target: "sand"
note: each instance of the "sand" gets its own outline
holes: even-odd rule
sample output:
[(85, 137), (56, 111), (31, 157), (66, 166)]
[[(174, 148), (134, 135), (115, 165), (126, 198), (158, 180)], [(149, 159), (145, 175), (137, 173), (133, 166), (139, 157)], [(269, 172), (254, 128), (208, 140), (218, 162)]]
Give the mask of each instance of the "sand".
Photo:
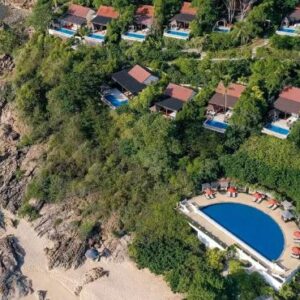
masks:
[[(164, 281), (162, 277), (154, 275), (147, 270), (139, 270), (131, 260), (127, 259), (121, 263), (113, 262), (108, 260), (97, 262), (87, 261), (84, 265), (77, 269), (66, 270), (60, 269), (48, 270), (47, 265), (47, 260), (43, 250), (47, 246), (51, 246), (51, 242), (44, 237), (40, 238), (33, 229), (28, 221), (21, 220), (17, 228), (7, 227), (7, 234), (13, 234), (18, 238), (21, 245), (26, 253), (24, 263), (21, 269), (24, 275), (28, 276), (32, 281), (34, 291), (43, 290), (47, 291), (47, 299), (52, 300), (73, 300), (77, 299), (86, 300), (97, 300), (101, 299), (110, 300), (178, 300), (183, 298), (179, 295), (173, 294), (170, 289)], [(102, 267), (109, 272), (109, 276), (100, 278), (92, 283), (85, 285), (79, 297), (74, 296), (74, 289), (80, 284), (84, 274), (93, 267)], [(34, 293), (24, 298), (25, 300), (37, 299)]]

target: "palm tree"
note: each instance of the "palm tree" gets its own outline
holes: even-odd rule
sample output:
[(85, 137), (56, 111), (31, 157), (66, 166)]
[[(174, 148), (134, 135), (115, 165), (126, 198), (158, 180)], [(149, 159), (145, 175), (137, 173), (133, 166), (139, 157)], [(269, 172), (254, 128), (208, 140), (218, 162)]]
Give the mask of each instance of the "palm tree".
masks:
[(221, 81), (221, 82), (223, 85), (225, 89), (224, 94), (224, 109), (226, 113), (227, 105), (227, 100), (228, 92), (228, 88), (230, 85), (231, 81), (231, 77), (229, 75), (225, 75)]

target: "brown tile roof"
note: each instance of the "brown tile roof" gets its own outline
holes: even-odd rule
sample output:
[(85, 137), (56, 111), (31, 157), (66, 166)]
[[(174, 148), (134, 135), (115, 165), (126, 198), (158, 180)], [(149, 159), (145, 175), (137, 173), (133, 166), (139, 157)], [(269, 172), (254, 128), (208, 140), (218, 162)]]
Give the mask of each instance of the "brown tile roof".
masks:
[(295, 9), (288, 17), (290, 20), (295, 22), (300, 20), (300, 5), (295, 8)]
[(154, 7), (150, 5), (141, 5), (141, 7), (140, 5), (136, 11), (136, 15), (141, 15), (149, 17), (153, 17), (154, 15)]
[(191, 89), (175, 84), (171, 83), (170, 82), (166, 89), (164, 94), (170, 97), (170, 98), (174, 98), (183, 101), (187, 101), (191, 99), (194, 96), (195, 92)]
[(103, 16), (108, 18), (117, 19), (119, 16), (118, 10), (117, 12), (112, 6), (109, 6), (101, 5), (98, 10), (97, 13), (98, 16)]
[[(225, 107), (225, 94), (215, 93), (211, 99), (209, 100), (209, 104), (214, 105), (220, 106), (221, 107)], [(227, 108), (231, 108), (232, 109), (235, 105), (239, 98), (228, 95), (227, 98)]]
[(68, 14), (73, 15), (79, 17), (86, 18), (88, 14), (91, 10), (90, 8), (75, 4), (71, 4), (69, 7), (68, 12)]
[(283, 89), (283, 90), (280, 94), (277, 100), (275, 101), (274, 106), (277, 109), (283, 112), (291, 114), (293, 113), (298, 114), (300, 113), (300, 88), (294, 87), (287, 87)]
[[(245, 89), (246, 88), (244, 85), (232, 83), (227, 87), (227, 95), (239, 98)], [(216, 90), (216, 93), (219, 93), (224, 95), (226, 90), (222, 82), (220, 82)]]
[(291, 86), (287, 87), (285, 87), (280, 94), (279, 97), (294, 101), (299, 102), (300, 104), (300, 88), (295, 87)]
[[(227, 89), (227, 103), (226, 103), (228, 108), (233, 108), (243, 92), (244, 91), (246, 87), (244, 85), (232, 83)], [(216, 105), (221, 107), (225, 107), (225, 89), (224, 85), (220, 82), (213, 97), (209, 100), (209, 104)]]
[(193, 5), (189, 2), (184, 2), (180, 11), (181, 14), (183, 14), (196, 15), (197, 13), (197, 9), (191, 6)]
[(129, 70), (128, 74), (139, 82), (142, 83), (144, 83), (152, 74), (148, 71), (142, 67), (138, 65), (136, 65), (131, 69)]

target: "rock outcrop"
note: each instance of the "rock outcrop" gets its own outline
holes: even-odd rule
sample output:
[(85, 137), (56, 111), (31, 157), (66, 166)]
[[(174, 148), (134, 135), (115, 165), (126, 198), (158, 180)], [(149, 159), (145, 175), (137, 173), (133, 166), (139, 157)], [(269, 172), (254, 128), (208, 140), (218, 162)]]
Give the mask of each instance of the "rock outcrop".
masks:
[(2, 55), (0, 55), (0, 77), (1, 77), (10, 72), (14, 69), (15, 65), (13, 59), (10, 55), (6, 54)]
[(35, 4), (36, 2), (36, 0), (2, 0), (3, 4), (7, 6), (10, 6), (18, 9), (22, 9), (31, 10)]
[(48, 257), (48, 267), (51, 269), (58, 266), (66, 268), (70, 268), (72, 267), (76, 268), (82, 264), (85, 259), (84, 255), (88, 247), (87, 240), (79, 236), (78, 229), (75, 224), (79, 223), (81, 219), (76, 210), (76, 204), (75, 200), (71, 200), (58, 204), (48, 204), (40, 211), (41, 217), (34, 222), (34, 228), (40, 236), (45, 236), (55, 244), (52, 248), (46, 248), (45, 251)]
[(16, 240), (13, 236), (9, 235), (0, 239), (0, 292), (2, 300), (14, 299), (26, 296), (27, 294), (32, 293), (31, 282), (22, 274), (21, 269), (22, 262), (25, 254), (23, 250)]
[(86, 274), (85, 272), (84, 278), (81, 285), (77, 286), (75, 290), (75, 295), (79, 295), (84, 285), (86, 285), (104, 276), (109, 276), (109, 272), (104, 270), (102, 267), (95, 267), (87, 272)]

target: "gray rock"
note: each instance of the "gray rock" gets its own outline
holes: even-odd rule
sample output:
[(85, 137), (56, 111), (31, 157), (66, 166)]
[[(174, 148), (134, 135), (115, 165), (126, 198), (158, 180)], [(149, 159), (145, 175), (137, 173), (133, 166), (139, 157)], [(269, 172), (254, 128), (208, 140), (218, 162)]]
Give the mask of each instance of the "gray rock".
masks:
[(10, 235), (0, 239), (0, 292), (2, 296), (1, 300), (6, 300), (19, 298), (27, 295), (32, 292), (32, 286), (31, 282), (27, 277), (23, 275), (21, 271), (21, 267), (23, 262), (25, 253), (14, 236)]

